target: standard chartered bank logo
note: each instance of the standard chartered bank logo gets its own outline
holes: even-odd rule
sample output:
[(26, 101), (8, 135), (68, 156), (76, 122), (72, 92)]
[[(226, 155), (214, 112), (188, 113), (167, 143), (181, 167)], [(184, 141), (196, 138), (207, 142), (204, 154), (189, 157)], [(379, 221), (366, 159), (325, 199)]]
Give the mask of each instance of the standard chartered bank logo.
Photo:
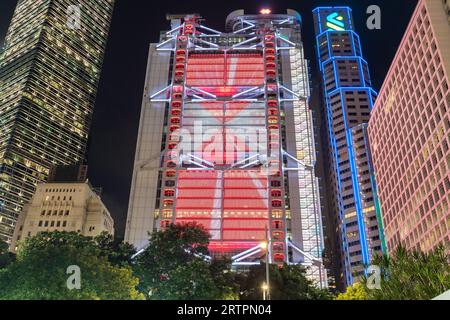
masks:
[(343, 31), (345, 30), (344, 17), (340, 15), (336, 12), (332, 12), (334, 13), (329, 14), (326, 19), (327, 21), (327, 27), (333, 30), (339, 31)]

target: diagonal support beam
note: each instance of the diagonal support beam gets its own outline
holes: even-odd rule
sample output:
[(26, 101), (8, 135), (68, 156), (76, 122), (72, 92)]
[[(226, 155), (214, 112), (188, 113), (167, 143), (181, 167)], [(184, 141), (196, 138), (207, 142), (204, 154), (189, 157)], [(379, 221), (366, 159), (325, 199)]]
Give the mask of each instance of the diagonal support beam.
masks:
[(231, 99), (236, 99), (241, 96), (245, 95), (254, 91), (258, 90), (261, 87), (255, 87), (251, 88), (235, 95), (231, 97), (233, 98)]
[[(211, 28), (207, 27), (203, 25), (200, 25), (196, 28), (199, 29), (203, 29), (213, 33), (215, 35), (221, 35), (222, 33), (222, 32), (215, 30)], [(205, 34), (205, 36), (211, 36), (211, 34)]]
[(183, 28), (184, 28), (185, 23), (184, 25), (184, 23), (179, 26), (167, 32), (166, 31), (166, 35), (171, 35), (175, 32)]
[(257, 252), (255, 251), (260, 251), (263, 247), (262, 245), (258, 245), (258, 246), (251, 248), (247, 250), (232, 257), (231, 260), (234, 261), (253, 252), (254, 255)]
[[(254, 158), (256, 158), (260, 156), (260, 154), (259, 154), (252, 156), (239, 161), (232, 165), (231, 168), (233, 168), (245, 163), (245, 162)], [(259, 160), (258, 161), (259, 163)]]
[(306, 258), (315, 263), (322, 263), (322, 260), (315, 257), (310, 254), (307, 253), (299, 248), (290, 241), (287, 241), (288, 246), (289, 246), (293, 249), (301, 254)]
[(188, 156), (199, 161), (203, 163), (205, 163), (212, 167), (214, 167), (214, 164), (208, 161), (201, 158), (195, 156), (191, 154), (187, 154), (187, 156)]
[(199, 88), (195, 87), (191, 87), (189, 88), (188, 86), (188, 89), (190, 89), (199, 93), (201, 93), (211, 98), (216, 99), (217, 99), (217, 96), (211, 93), (205, 91)]
[[(312, 171), (314, 171), (314, 167), (313, 165), (309, 165), (305, 164), (293, 156), (291, 155), (287, 152), (283, 150), (282, 149), (283, 155), (285, 155), (286, 156), (297, 163), (298, 164), (303, 167), (307, 170)], [(285, 170), (292, 170), (290, 171), (297, 170), (294, 168), (285, 168)]]
[[(212, 46), (212, 48), (217, 48), (220, 46), (216, 44), (205, 40), (203, 40), (199, 38), (195, 38), (195, 42), (196, 41), (206, 44), (210, 46), (210, 48), (208, 48), (209, 50)], [(201, 47), (199, 48), (203, 48), (205, 47)]]
[(243, 24), (247, 24), (247, 27), (242, 28), (233, 32), (233, 34), (238, 34), (246, 31), (250, 29), (255, 27), (256, 25), (247, 21), (243, 20), (241, 20)]
[[(308, 97), (302, 96), (289, 89), (284, 86), (280, 84), (280, 90), (283, 90), (287, 92), (299, 100), (308, 100)], [(295, 99), (294, 101), (296, 101)]]
[(150, 96), (150, 99), (152, 99), (161, 94), (170, 90), (170, 88), (172, 87), (168, 86), (167, 87), (155, 93)]

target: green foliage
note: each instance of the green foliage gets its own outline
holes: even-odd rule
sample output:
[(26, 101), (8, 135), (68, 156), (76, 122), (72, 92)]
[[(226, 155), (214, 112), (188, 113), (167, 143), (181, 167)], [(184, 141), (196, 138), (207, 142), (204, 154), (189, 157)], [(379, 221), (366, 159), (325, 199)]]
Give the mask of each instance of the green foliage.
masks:
[(98, 236), (93, 239), (101, 251), (102, 256), (106, 256), (111, 263), (116, 266), (120, 266), (124, 267), (132, 265), (132, 257), (136, 252), (135, 248), (131, 244), (125, 243), (116, 239), (111, 235), (106, 232), (104, 232)]
[(427, 254), (416, 251), (408, 252), (405, 248), (400, 247), (389, 257), (385, 256), (376, 258), (373, 264), (379, 266), (382, 271), (381, 290), (370, 290), (365, 287), (369, 299), (382, 300), (427, 300), (432, 299), (441, 294), (450, 288), (450, 257), (443, 245)]
[(221, 300), (239, 300), (239, 286), (236, 280), (236, 273), (232, 272), (231, 259), (221, 258), (223, 259), (213, 259), (209, 267), (209, 271), (211, 272), (214, 284), (218, 289), (217, 298)]
[[(315, 287), (313, 282), (306, 278), (306, 269), (298, 265), (286, 265), (281, 268), (272, 264), (269, 266), (270, 294), (271, 300), (328, 300), (332, 298), (327, 291), (318, 289)], [(247, 275), (242, 274), (240, 277), (241, 289), (241, 299), (246, 300), (262, 300), (262, 286), (266, 281), (266, 269), (265, 265), (251, 267)]]
[(206, 300), (216, 298), (218, 293), (207, 264), (200, 259), (193, 259), (182, 265), (179, 265), (169, 272), (166, 279), (161, 279), (160, 284), (153, 288), (150, 298), (160, 300), (178, 300), (182, 299), (195, 300)]
[[(34, 237), (27, 238), (20, 246), (16, 261), (0, 272), (0, 299), (41, 300), (76, 300), (81, 299), (98, 300), (102, 299), (113, 300), (142, 299), (143, 297), (136, 289), (139, 280), (133, 276), (130, 268), (115, 266), (108, 261), (107, 254), (102, 254), (101, 250), (92, 238), (82, 236), (77, 233), (55, 232), (51, 233), (41, 233)], [(67, 281), (70, 275), (66, 273), (68, 266), (78, 266), (81, 271), (81, 290), (68, 290)]]
[(7, 267), (10, 263), (12, 263), (14, 259), (14, 255), (8, 252), (8, 245), (6, 242), (0, 241), (0, 269)]
[(229, 261), (221, 260), (210, 262), (205, 261), (204, 257), (208, 255), (209, 234), (201, 225), (193, 224), (173, 224), (163, 231), (152, 234), (149, 245), (141, 255), (137, 258), (135, 270), (140, 279), (140, 289), (149, 299), (158, 300), (184, 300), (227, 299), (237, 298), (236, 288), (233, 284), (233, 277), (230, 272)]
[(341, 293), (334, 299), (337, 300), (368, 300), (368, 296), (365, 289), (363, 284), (359, 283), (357, 283), (352, 286), (348, 287), (346, 292), (345, 293)]

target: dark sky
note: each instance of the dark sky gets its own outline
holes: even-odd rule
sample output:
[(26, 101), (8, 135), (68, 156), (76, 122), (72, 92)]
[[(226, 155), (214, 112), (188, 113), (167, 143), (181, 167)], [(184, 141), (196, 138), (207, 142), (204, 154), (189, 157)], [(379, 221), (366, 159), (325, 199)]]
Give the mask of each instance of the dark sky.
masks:
[[(169, 24), (165, 19), (166, 13), (199, 13), (206, 19), (205, 25), (223, 31), (226, 17), (232, 10), (245, 9), (246, 13), (257, 13), (262, 8), (271, 8), (274, 13), (285, 13), (287, 8), (295, 9), (303, 16), (303, 38), (307, 58), (315, 63), (312, 15), (311, 10), (318, 6), (347, 5), (352, 7), (357, 32), (360, 34), (364, 55), (369, 64), (376, 91), (380, 88), (416, 4), (418, 0), (294, 0), (261, 1), (240, 0), (181, 1), (171, 0), (116, 0), (116, 5), (94, 115), (93, 127), (91, 131), (88, 158), (90, 180), (94, 185), (103, 187), (103, 198), (115, 219), (118, 237), (123, 235), (126, 217), (142, 98), (149, 43), (158, 41), (160, 30), (168, 30)], [(2, 43), (17, 0), (0, 0), (0, 43)], [(382, 29), (374, 31), (366, 29), (366, 8), (373, 4), (379, 5), (382, 10)], [(315, 73), (315, 64), (311, 69)]]

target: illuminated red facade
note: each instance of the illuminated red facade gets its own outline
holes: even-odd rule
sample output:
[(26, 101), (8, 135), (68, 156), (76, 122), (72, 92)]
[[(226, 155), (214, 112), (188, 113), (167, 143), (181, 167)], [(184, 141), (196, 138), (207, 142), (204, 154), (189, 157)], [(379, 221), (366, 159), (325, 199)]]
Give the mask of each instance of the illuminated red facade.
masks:
[[(258, 247), (267, 237), (266, 228), (271, 230), (272, 238), (281, 240), (273, 243), (273, 257), (279, 263), (283, 263), (286, 257), (284, 216), (282, 182), (279, 172), (277, 176), (267, 176), (260, 168), (260, 161), (243, 169), (250, 160), (267, 154), (268, 142), (276, 144), (279, 153), (280, 131), (278, 109), (274, 108), (271, 117), (274, 133), (269, 141), (267, 136), (267, 109), (266, 102), (232, 99), (237, 95), (253, 87), (265, 87), (267, 78), (276, 76), (273, 35), (268, 33), (265, 37), (270, 53), (266, 58), (263, 51), (253, 50), (244, 51), (220, 50), (216, 52), (196, 52), (187, 49), (187, 35), (196, 32), (194, 17), (192, 25), (186, 18), (183, 32), (178, 36), (174, 72), (174, 88), (171, 101), (169, 134), (166, 141), (165, 162), (166, 169), (163, 186), (160, 227), (164, 227), (173, 222), (196, 222), (202, 224), (211, 234), (211, 252), (237, 254), (243, 250)], [(187, 133), (195, 140), (201, 136), (201, 142), (192, 141), (193, 147), (188, 149), (185, 140), (183, 147), (178, 146)], [(279, 211), (279, 219), (273, 221), (271, 229), (268, 224), (272, 207)], [(276, 154), (277, 166), (280, 170), (280, 155)], [(242, 134), (246, 128), (250, 128), (249, 132)], [(242, 160), (242, 166), (234, 166)], [(200, 127), (200, 132), (194, 131)]]
[(309, 267), (311, 276), (321, 286), (326, 286), (326, 273), (322, 264), (322, 233), (319, 198), (314, 170), (315, 155), (310, 111), (308, 105), (309, 90), (307, 68), (300, 42), (300, 17), (293, 11), (286, 15), (244, 15), (241, 10), (228, 16), (226, 34), (206, 27), (198, 15), (171, 16), (172, 29), (163, 36), (159, 44), (151, 45), (144, 100), (125, 240), (135, 244), (139, 248), (146, 244), (146, 232), (163, 229), (172, 223), (196, 222), (204, 226), (211, 234), (210, 249), (211, 255), (228, 255), (236, 266), (258, 264), (268, 251), (269, 262), (281, 265), (285, 263), (302, 263)]

